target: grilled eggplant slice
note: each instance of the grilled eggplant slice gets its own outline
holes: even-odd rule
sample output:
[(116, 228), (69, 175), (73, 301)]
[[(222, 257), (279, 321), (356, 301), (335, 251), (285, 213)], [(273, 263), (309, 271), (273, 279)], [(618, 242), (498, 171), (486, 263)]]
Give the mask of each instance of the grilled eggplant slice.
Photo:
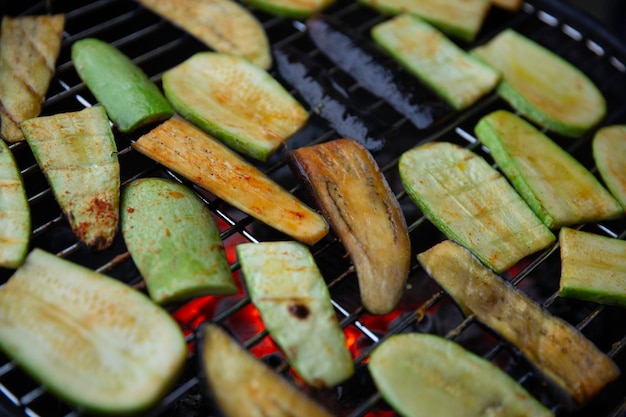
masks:
[(7, 142), (15, 142), (25, 140), (18, 124), (22, 121), (39, 115), (41, 110), (43, 101), (55, 70), (56, 61), (61, 47), (62, 36), (66, 17), (60, 13), (55, 15), (39, 15), (16, 17), (5, 16), (2, 20), (0, 43), (0, 134)]
[(81, 78), (98, 101), (106, 110), (110, 118), (121, 132), (130, 132), (148, 124), (164, 120), (173, 115), (173, 109), (159, 89), (134, 62), (115, 47), (103, 41), (92, 38), (86, 38), (75, 42), (72, 46), (72, 61), (76, 70)]
[(137, 0), (143, 5), (155, 13), (170, 21), (196, 37), (207, 46), (218, 52), (233, 54), (244, 58), (264, 69), (269, 69), (271, 65), (271, 56), (266, 32), (255, 16), (234, 0)]
[(518, 11), (521, 6), (523, 2), (523, 0), (491, 0), (491, 3), (496, 6), (505, 9), (513, 11)]
[(186, 359), (187, 348), (182, 332), (171, 316), (140, 292), (116, 280), (38, 249), (34, 249), (27, 257), (24, 263), (0, 290), (0, 348), (20, 366), (53, 393), (85, 411), (106, 414), (126, 415), (146, 410), (159, 401), (175, 381)]
[(406, 221), (396, 198), (372, 156), (356, 142), (350, 139), (341, 139), (314, 146), (299, 148), (288, 155), (293, 170), (301, 176), (337, 235), (345, 246), (356, 269), (363, 305), (371, 314), (387, 314), (395, 308), (404, 290), (410, 265), (411, 250)]
[(303, 19), (323, 10), (335, 3), (335, 0), (245, 0), (246, 3), (258, 9), (270, 14), (281, 17), (296, 19)]
[(593, 156), (599, 173), (607, 187), (616, 199), (626, 208), (626, 125), (615, 125), (605, 127), (599, 130), (594, 137), (592, 142)]
[(38, 163), (50, 185), (55, 198), (66, 216), (73, 231), (83, 243), (98, 250), (105, 249), (111, 245), (116, 234), (119, 218), (120, 168), (117, 156), (117, 148), (105, 110), (98, 106), (79, 111), (29, 119), (20, 124), (29, 145)]
[(399, 161), (399, 169), (402, 181), (407, 193), (427, 218), (437, 226), (446, 236), (471, 250), (481, 261), (498, 272), (503, 272), (514, 265), (523, 258), (552, 244), (556, 239), (552, 233), (531, 210), (504, 177), (483, 159), (469, 150), (447, 142), (434, 142), (419, 146), (404, 153)]
[(163, 85), (166, 96), (172, 103), (179, 114), (239, 152), (260, 160), (265, 161), (291, 136), (303, 127), (309, 116), (305, 109), (268, 73), (245, 59), (230, 55), (210, 52), (202, 52), (194, 55), (179, 65), (163, 74)]
[(200, 351), (203, 369), (209, 390), (225, 417), (250, 416), (300, 417), (332, 417), (330, 413), (266, 365), (245, 350), (223, 330), (215, 324), (206, 324), (202, 329)]
[(563, 297), (569, 297), (611, 305), (626, 307), (626, 241), (610, 237), (564, 227), (560, 230), (559, 237), (561, 260), (561, 271), (559, 295)]
[(217, 227), (210, 212), (191, 190), (179, 183), (161, 178), (144, 178), (133, 181), (122, 191), (121, 212), (121, 222), (124, 239), (132, 258), (144, 278), (150, 297), (158, 303), (166, 303), (203, 295), (211, 295), (232, 294), (237, 292)]
[(624, 215), (624, 209), (591, 173), (572, 156), (529, 123), (512, 113), (500, 110), (483, 117), (476, 126), (475, 130), (480, 141), (487, 146), (498, 165), (527, 203), (549, 228), (557, 229), (563, 226), (616, 218)]
[(474, 49), (471, 53), (483, 60), (502, 74), (502, 80), (497, 89), (498, 94), (522, 115), (541, 126), (565, 136), (579, 137), (601, 121), (606, 113), (606, 103), (602, 94), (591, 80), (573, 65), (549, 50), (512, 29), (506, 29), (488, 42)]
[(9, 268), (16, 268), (21, 265), (28, 251), (30, 239), (31, 225), (30, 210), (21, 175), (12, 153), (5, 142), (0, 139), (0, 267)]
[(418, 259), (428, 274), (433, 277), (467, 314), (473, 314), (482, 322), (497, 332), (516, 347), (547, 377), (571, 396), (574, 401), (580, 405), (585, 404), (605, 386), (619, 376), (620, 372), (616, 364), (575, 328), (565, 321), (551, 314), (515, 287), (485, 267), (466, 249), (450, 241), (445, 241), (418, 255)]
[(428, 334), (409, 333), (393, 335), (374, 349), (367, 367), (383, 397), (400, 415), (408, 417), (456, 416), (477, 417), (491, 416), (512, 417), (549, 417), (554, 415), (513, 379), (494, 364), (468, 351), (456, 343), (439, 336)]
[(243, 159), (220, 142), (181, 118), (175, 117), (164, 122), (132, 144), (133, 148), (194, 182), (235, 207), (299, 241), (312, 245), (324, 237), (328, 232), (328, 226), (324, 218)]
[(236, 247), (238, 257), (251, 300), (258, 309), (264, 324), (272, 337), (281, 348), (291, 364), (306, 383), (316, 388), (331, 388), (351, 377), (354, 372), (353, 360), (347, 348), (345, 336), (335, 314), (325, 282), (308, 248), (298, 242), (265, 242), (241, 244)]
[(404, 14), (374, 26), (371, 33), (376, 43), (398, 62), (457, 110), (466, 108), (494, 89), (499, 82), (500, 76), (495, 70), (463, 50), (431, 25), (416, 17)]

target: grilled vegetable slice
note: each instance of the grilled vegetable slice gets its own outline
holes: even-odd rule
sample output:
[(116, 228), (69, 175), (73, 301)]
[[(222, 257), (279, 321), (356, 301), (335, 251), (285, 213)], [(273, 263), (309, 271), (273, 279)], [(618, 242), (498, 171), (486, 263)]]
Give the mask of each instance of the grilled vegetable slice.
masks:
[(209, 47), (216, 51), (240, 56), (264, 69), (268, 69), (271, 65), (271, 56), (267, 36), (263, 27), (254, 15), (238, 3), (232, 0), (137, 0), (143, 5), (193, 35)]
[(529, 123), (512, 113), (500, 110), (483, 117), (476, 126), (475, 130), (479, 140), (487, 146), (496, 162), (528, 204), (549, 228), (554, 229), (567, 225), (617, 218), (624, 214), (624, 209), (589, 171), (572, 156)]
[(308, 248), (298, 242), (266, 242), (241, 244), (236, 247), (238, 257), (251, 300), (258, 309), (264, 324), (272, 337), (281, 348), (294, 368), (307, 384), (317, 388), (326, 388), (333, 387), (351, 377), (354, 371), (354, 367), (350, 353), (347, 348), (345, 336), (335, 314), (325, 282)]
[(192, 181), (241, 210), (295, 239), (311, 245), (323, 238), (328, 232), (328, 226), (323, 217), (318, 214), (238, 155), (213, 138), (181, 118), (175, 117), (160, 125), (132, 144), (133, 148)]
[(490, 270), (486, 268), (464, 248), (450, 241), (445, 241), (418, 255), (418, 259), (424, 268), (462, 308), (467, 314), (472, 313), (481, 321), (493, 329), (518, 348), (535, 366), (573, 398), (581, 406), (597, 394), (604, 386), (619, 376), (620, 372), (615, 363), (589, 340), (568, 323), (545, 310), (507, 281), (502, 279)]
[(306, 111), (270, 74), (242, 58), (219, 53), (203, 52), (194, 55), (179, 65), (163, 74), (163, 85), (166, 96), (172, 102), (178, 113), (239, 152), (260, 160), (265, 161), (291, 136), (304, 126), (309, 116)]
[(407, 193), (428, 219), (432, 222), (449, 238), (468, 248), (482, 261), (497, 272), (502, 272), (514, 265), (522, 258), (546, 247), (557, 239), (531, 210), (503, 176), (482, 158), (470, 151), (454, 144), (443, 142), (434, 142), (411, 149), (402, 155), (399, 164), (400, 175)]
[(543, 127), (566, 136), (579, 137), (602, 120), (606, 112), (606, 103), (602, 94), (590, 79), (570, 63), (549, 50), (511, 29), (506, 29), (487, 43), (473, 50), (472, 54), (482, 59), (502, 74), (502, 80), (497, 89), (499, 95), (521, 114)]
[(19, 122), (40, 115), (41, 107), (55, 69), (56, 61), (60, 50), (65, 19), (64, 14), (39, 15), (16, 17), (5, 16), (2, 20), (0, 43), (0, 134), (8, 142), (24, 141), (24, 137), (19, 127)]
[(517, 11), (521, 7), (523, 0), (491, 0), (491, 3), (496, 6), (505, 9), (513, 11)]
[(341, 139), (318, 145), (300, 148), (290, 153), (289, 157), (293, 170), (300, 174), (331, 226), (346, 248), (356, 269), (363, 305), (371, 314), (384, 314), (391, 312), (397, 304), (404, 290), (410, 265), (411, 250), (406, 222), (399, 204), (374, 159), (362, 146), (350, 139)]
[(179, 183), (161, 178), (144, 178), (133, 181), (122, 192), (121, 212), (122, 230), (126, 245), (133, 259), (144, 279), (151, 298), (157, 302), (164, 303), (190, 298), (195, 296), (213, 294), (231, 294), (237, 292), (237, 288), (232, 279), (230, 268), (224, 252), (224, 247), (215, 223), (209, 211), (190, 189)]
[(379, 24), (373, 27), (371, 33), (376, 43), (397, 61), (456, 109), (463, 109), (474, 103), (495, 88), (500, 78), (496, 71), (463, 50), (435, 28), (418, 18), (405, 14)]
[(100, 40), (92, 38), (86, 38), (75, 42), (72, 46), (72, 61), (76, 70), (89, 89), (99, 102), (106, 110), (109, 116), (121, 132), (128, 132), (151, 123), (165, 120), (173, 115), (173, 110), (159, 89), (133, 61), (113, 46)]
[(618, 201), (626, 208), (626, 125), (614, 125), (605, 127), (599, 130), (594, 137), (592, 143), (593, 155), (598, 171), (607, 187)]
[(438, 0), (359, 0), (360, 2), (386, 14), (396, 15), (406, 13), (416, 16), (428, 22), (443, 32), (467, 41), (472, 41), (479, 31), (490, 7), (490, 0), (468, 0), (460, 1)]
[(245, 0), (245, 2), (254, 7), (265, 12), (276, 16), (297, 19), (305, 18), (323, 10), (335, 3), (335, 0)]
[(306, 417), (331, 417), (330, 413), (262, 362), (250, 354), (234, 341), (226, 332), (216, 325), (207, 323), (202, 329), (202, 336), (200, 349), (203, 369), (207, 383), (212, 395), (226, 417), (245, 416)]
[(116, 233), (119, 217), (120, 172), (116, 144), (104, 108), (97, 106), (80, 111), (30, 119), (21, 123), (21, 127), (38, 164), (50, 184), (54, 196), (68, 220), (73, 231), (83, 243), (98, 250), (108, 248), (112, 243)]
[(427, 334), (408, 333), (394, 335), (384, 341), (373, 350), (368, 367), (376, 385), (387, 402), (403, 416), (410, 417), (455, 416), (478, 417), (488, 416), (517, 417), (546, 417), (554, 415), (513, 379), (494, 364), (466, 350), (456, 343), (435, 335)]
[(12, 153), (5, 142), (0, 139), (0, 267), (11, 268), (16, 268), (21, 265), (28, 251), (30, 239), (31, 227), (30, 210), (21, 175)]
[(118, 281), (35, 248), (27, 257), (24, 263), (0, 290), (0, 348), (45, 387), (68, 402), (86, 411), (107, 414), (123, 414), (139, 412), (152, 406), (163, 396), (175, 381), (186, 359), (187, 347), (179, 327), (169, 314), (136, 290)]
[(564, 227), (560, 230), (559, 237), (561, 260), (561, 271), (559, 295), (563, 297), (571, 297), (606, 304), (626, 307), (626, 241)]

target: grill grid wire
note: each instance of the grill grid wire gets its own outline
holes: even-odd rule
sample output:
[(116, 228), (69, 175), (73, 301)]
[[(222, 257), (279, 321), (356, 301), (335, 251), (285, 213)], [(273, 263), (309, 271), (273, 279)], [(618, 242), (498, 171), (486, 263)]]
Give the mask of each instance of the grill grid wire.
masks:
[[(364, 363), (370, 351), (388, 335), (408, 331), (436, 332), (453, 339), (502, 367), (560, 416), (601, 415), (614, 417), (626, 415), (624, 378), (612, 385), (585, 409), (569, 413), (554, 393), (516, 350), (471, 317), (463, 318), (448, 297), (426, 276), (413, 259), (408, 288), (398, 307), (397, 316), (381, 327), (360, 305), (354, 272), (340, 243), (332, 235), (311, 249), (327, 282), (342, 327), (358, 336), (357, 375), (340, 389), (309, 393), (338, 414), (352, 417), (382, 414), (390, 410), (370, 383)], [(74, 40), (89, 36), (107, 40), (130, 56), (158, 83), (164, 71), (196, 52), (207, 49), (190, 36), (128, 0), (97, 0), (85, 5), (77, 1), (39, 2), (11, 13), (29, 14), (66, 11), (66, 30), (57, 69), (46, 100), (43, 115), (76, 110), (95, 104), (95, 100), (76, 75), (69, 59), (69, 48)], [(625, 52), (586, 23), (547, 2), (539, 0), (526, 3), (516, 16), (501, 12), (491, 13), (477, 43), (483, 42), (506, 27), (511, 27), (536, 40), (574, 63), (594, 80), (606, 96), (609, 112), (604, 124), (626, 122), (626, 104), (621, 96), (626, 89)], [(383, 151), (375, 156), (404, 210), (415, 255), (440, 240), (441, 236), (413, 205), (397, 179), (397, 162), (401, 152), (423, 142), (443, 140), (459, 143), (490, 159), (471, 132), (479, 118), (493, 110), (508, 107), (494, 95), (488, 96), (471, 108), (424, 132), (417, 132), (382, 101), (368, 95), (354, 82), (341, 86), (351, 95), (365, 98), (363, 106), (368, 113), (388, 124), (391, 138)], [(81, 246), (72, 234), (26, 144), (10, 145), (22, 171), (33, 216), (33, 245), (112, 276), (142, 290), (143, 283), (119, 235), (110, 250), (95, 254)], [(621, 309), (561, 299), (556, 294), (558, 275), (558, 249), (556, 245), (533, 256), (514, 272), (504, 275), (551, 311), (571, 322), (616, 360), (624, 372), (626, 334), (618, 325), (626, 316)], [(129, 145), (140, 134), (124, 135), (116, 131), (123, 185), (138, 177), (163, 176), (173, 178), (193, 188), (220, 221), (222, 238), (225, 242), (269, 240), (279, 237), (275, 232), (137, 153)], [(27, 376), (11, 361), (0, 354), (0, 411), (3, 404), (17, 416), (85, 416), (78, 410), (73, 410)], [(273, 45), (293, 44), (329, 65), (330, 73), (341, 75), (308, 41), (301, 22), (293, 22), (254, 12), (263, 24)], [(195, 356), (190, 354), (182, 378), (151, 415), (177, 415), (184, 405), (195, 401), (202, 389)], [(340, 0), (326, 12), (363, 34), (385, 18), (355, 3)], [(284, 154), (280, 153), (267, 163), (257, 165), (279, 183), (305, 201), (307, 196), (285, 164)], [(230, 328), (238, 327), (231, 323), (251, 308), (247, 295), (240, 294), (226, 299), (209, 319)], [(306, 128), (287, 143), (290, 148), (326, 141), (337, 136), (323, 121), (313, 116)], [(590, 137), (575, 141), (551, 136), (585, 165), (593, 169), (589, 148)], [(626, 223), (621, 220), (583, 226), (585, 230), (623, 239), (626, 235)], [(246, 348), (253, 350), (268, 339), (267, 331), (238, 336)], [(292, 377), (284, 360), (274, 356), (264, 359), (288, 377)], [(206, 416), (214, 413), (202, 404), (196, 411)], [(8, 279), (12, 271), (0, 270), (0, 283)], [(240, 267), (233, 261), (232, 269), (236, 277)], [(191, 331), (187, 338), (190, 343), (196, 342)], [(169, 308), (175, 314), (178, 306)]]

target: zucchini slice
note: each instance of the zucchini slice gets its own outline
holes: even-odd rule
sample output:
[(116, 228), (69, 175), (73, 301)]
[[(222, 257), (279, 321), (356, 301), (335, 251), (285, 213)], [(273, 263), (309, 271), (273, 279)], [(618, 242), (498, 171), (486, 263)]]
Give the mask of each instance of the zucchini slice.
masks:
[(467, 108), (495, 88), (499, 81), (500, 77), (497, 71), (466, 52), (450, 40), (442, 33), (426, 22), (414, 16), (404, 14), (374, 26), (371, 31), (374, 41), (398, 62), (457, 110)]
[(187, 357), (187, 347), (181, 330), (169, 314), (140, 292), (116, 280), (38, 249), (34, 249), (27, 257), (24, 263), (0, 290), (0, 348), (21, 367), (40, 383), (61, 398), (85, 411), (101, 414), (128, 414), (143, 411), (151, 407), (165, 395), (177, 378)]
[(39, 166), (49, 182), (55, 198), (66, 216), (73, 231), (83, 243), (98, 250), (105, 249), (111, 245), (116, 234), (119, 218), (120, 168), (117, 155), (117, 148), (105, 110), (97, 105), (80, 111), (30, 119), (20, 124), (29, 145)]
[(106, 110), (110, 118), (121, 132), (130, 132), (148, 124), (164, 120), (173, 115), (173, 109), (158, 88), (134, 62), (115, 47), (103, 41), (92, 38), (86, 38), (75, 42), (72, 46), (72, 61), (76, 70), (81, 78), (98, 101)]
[(505, 178), (482, 158), (469, 150), (447, 142), (435, 142), (419, 146), (404, 153), (400, 158), (399, 167), (402, 182), (408, 194), (424, 215), (448, 237), (469, 249), (483, 262), (497, 272), (503, 272), (525, 257), (552, 244), (557, 239), (526, 204)]
[(194, 36), (210, 48), (218, 52), (233, 54), (244, 58), (264, 69), (269, 69), (271, 65), (271, 55), (267, 35), (262, 25), (252, 13), (235, 1), (231, 0), (138, 0), (141, 4)]
[(395, 15), (407, 13), (423, 19), (447, 34), (461, 39), (465, 41), (472, 41), (480, 30), (490, 7), (490, 0), (466, 0), (460, 1), (438, 0), (359, 0), (359, 2), (375, 9), (384, 14)]
[(296, 417), (333, 417), (330, 413), (285, 379), (244, 349), (223, 330), (215, 324), (206, 324), (201, 329), (200, 357), (207, 384), (211, 395), (220, 408), (225, 417), (252, 416)]
[(151, 298), (159, 303), (178, 301), (201, 295), (232, 294), (237, 292), (217, 227), (210, 212), (191, 190), (179, 183), (161, 178), (143, 178), (132, 182), (122, 191), (121, 210), (121, 226), (124, 239), (132, 258), (144, 279)]
[(242, 58), (225, 54), (209, 52), (200, 52), (163, 74), (163, 85), (166, 96), (173, 104), (179, 114), (239, 152), (265, 162), (286, 140), (304, 126), (309, 116), (305, 109), (267, 72)]
[(209, 191), (233, 206), (256, 218), (279, 231), (312, 246), (329, 232), (325, 219), (256, 168), (220, 142), (181, 118), (175, 117), (164, 122), (132, 144), (133, 148)]
[(50, 82), (55, 71), (57, 57), (60, 51), (65, 20), (65, 16), (61, 14), (54, 15), (37, 15), (17, 17), (3, 16), (0, 40), (0, 134), (7, 142), (15, 142), (25, 140), (19, 126), (20, 121), (39, 116)]
[(606, 103), (602, 94), (591, 80), (583, 73), (571, 64), (554, 53), (512, 29), (506, 29), (488, 42), (474, 49), (471, 53), (483, 60), (502, 74), (502, 80), (497, 89), (498, 94), (516, 110), (530, 120), (547, 129), (565, 136), (579, 137), (601, 121), (606, 113)]
[(532, 125), (516, 115), (501, 109), (483, 117), (476, 126), (475, 131), (480, 141), (488, 147), (495, 161), (513, 185), (541, 220), (551, 229), (557, 229), (563, 226), (616, 218), (624, 215), (624, 209), (602, 185), (597, 178), (573, 157)]
[(599, 173), (607, 187), (618, 201), (626, 208), (626, 125), (614, 125), (601, 128), (595, 135), (592, 142), (593, 156)]
[(472, 353), (456, 343), (439, 336), (428, 334), (408, 333), (393, 335), (376, 347), (371, 355), (368, 367), (375, 383), (384, 399), (400, 414), (407, 417), (431, 417), (435, 416), (496, 417), (548, 417), (554, 415), (513, 379), (494, 364)]
[(0, 267), (9, 268), (16, 268), (20, 266), (27, 254), (30, 242), (31, 224), (30, 209), (23, 183), (22, 177), (12, 153), (6, 143), (0, 139)]
[(303, 19), (323, 10), (335, 3), (335, 0), (245, 0), (246, 3), (258, 9), (275, 16), (294, 19)]
[(561, 271), (559, 295), (563, 297), (569, 297), (611, 305), (626, 307), (626, 241), (564, 227), (560, 230), (559, 239), (561, 259)]
[(290, 363), (306, 383), (316, 388), (331, 388), (351, 377), (355, 372), (352, 357), (346, 346), (346, 338), (335, 314), (327, 287), (311, 253), (307, 247), (297, 242), (267, 242), (236, 245), (236, 250), (251, 300), (258, 309), (264, 324), (272, 337), (281, 348)]
[(387, 314), (395, 308), (405, 288), (410, 266), (411, 250), (406, 221), (396, 198), (371, 154), (352, 139), (339, 139), (322, 144), (290, 151), (289, 158), (292, 168), (303, 180), (335, 232), (347, 250), (357, 272), (362, 303), (368, 312), (375, 314)]
[(620, 371), (616, 364), (575, 328), (565, 321), (551, 314), (511, 284), (483, 266), (468, 250), (450, 241), (445, 241), (418, 255), (418, 260), (426, 270), (459, 305), (466, 314), (473, 314), (482, 322), (494, 330), (516, 347), (549, 379), (571, 396), (576, 403), (583, 405), (596, 395), (602, 388), (619, 376)]

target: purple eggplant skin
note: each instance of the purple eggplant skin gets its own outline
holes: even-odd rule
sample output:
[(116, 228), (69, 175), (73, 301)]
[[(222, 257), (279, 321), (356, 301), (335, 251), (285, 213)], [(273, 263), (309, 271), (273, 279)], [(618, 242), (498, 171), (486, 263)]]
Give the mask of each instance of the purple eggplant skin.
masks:
[(350, 103), (349, 99), (334, 87), (324, 68), (313, 61), (310, 57), (294, 48), (287, 47), (273, 48), (274, 61), (279, 74), (285, 81), (293, 87), (308, 105), (312, 112), (316, 113), (326, 120), (330, 125), (341, 137), (350, 137), (358, 142), (371, 152), (381, 151), (387, 139), (380, 135), (384, 128), (381, 123), (376, 123), (375, 115), (365, 114)]
[(309, 18), (306, 23), (307, 31), (310, 38), (320, 51), (341, 69), (352, 77), (365, 89), (374, 95), (386, 101), (399, 113), (408, 119), (419, 129), (426, 129), (453, 112), (453, 109), (416, 80), (414, 76), (406, 72), (394, 63), (390, 63), (386, 55), (369, 43), (367, 39), (355, 32), (347, 29), (335, 19), (321, 14)]

